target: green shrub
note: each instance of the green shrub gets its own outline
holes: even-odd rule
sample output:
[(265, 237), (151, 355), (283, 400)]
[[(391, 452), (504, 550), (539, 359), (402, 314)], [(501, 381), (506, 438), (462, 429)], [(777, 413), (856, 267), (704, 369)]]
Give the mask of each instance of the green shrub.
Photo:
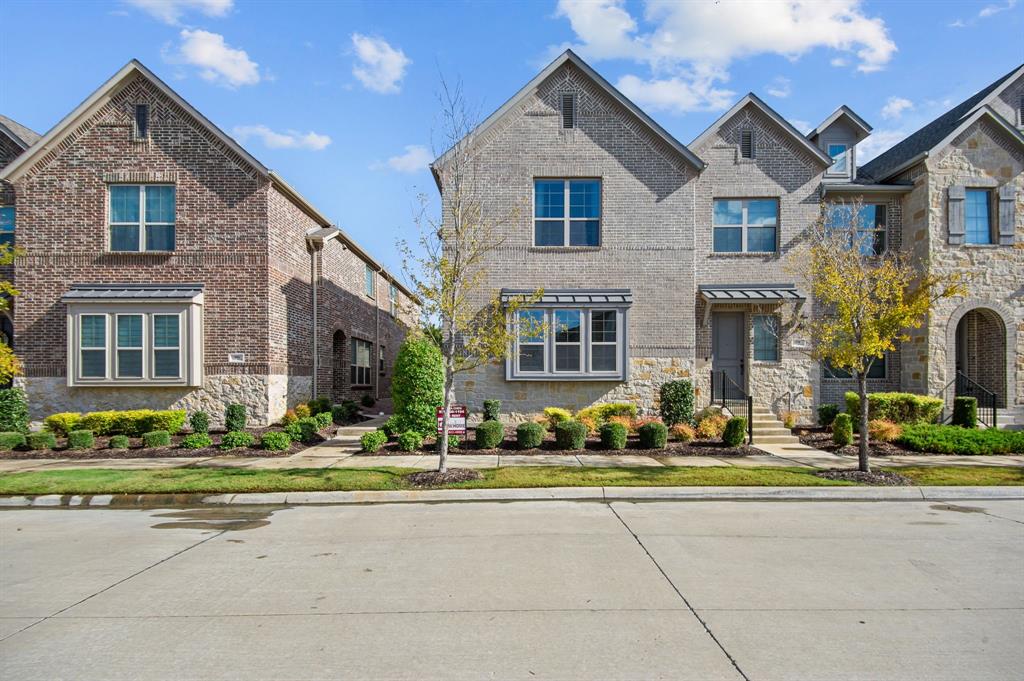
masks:
[(48, 431), (33, 432), (28, 434), (26, 440), (29, 449), (37, 451), (56, 448), (56, 439), (53, 433)]
[(44, 419), (44, 427), (58, 436), (67, 436), (68, 433), (75, 429), (82, 417), (81, 413), (75, 412), (64, 412), (55, 414), (48, 416)]
[(157, 411), (151, 410), (147, 413), (143, 414), (138, 417), (138, 428), (141, 432), (160, 430), (165, 430), (172, 434), (176, 434), (181, 431), (184, 426), (187, 415), (184, 410), (169, 410)]
[(839, 412), (838, 406), (834, 404), (822, 404), (817, 407), (818, 422), (823, 427), (831, 426), (836, 416)]
[(436, 344), (429, 338), (414, 336), (406, 339), (401, 345), (396, 359), (392, 381), (392, 393), (394, 414), (400, 417), (405, 428), (424, 433), (436, 433), (436, 408), (443, 405), (444, 389), (444, 374), (441, 354)]
[(631, 420), (636, 418), (638, 413), (637, 405), (630, 403), (607, 403), (594, 405), (580, 410), (576, 415), (576, 419), (583, 422), (593, 421), (596, 427), (604, 424), (614, 417), (623, 417)]
[(572, 420), (572, 413), (566, 409), (555, 407), (543, 408), (543, 413), (549, 430), (553, 429), (560, 423), (567, 422)]
[(459, 448), (461, 443), (460, 437), (457, 435), (448, 435), (448, 444), (449, 450)]
[(645, 449), (664, 449), (667, 443), (668, 430), (664, 423), (653, 421), (640, 426), (637, 430), (641, 447)]
[(270, 451), (283, 451), (288, 450), (291, 445), (291, 439), (286, 433), (279, 431), (268, 431), (263, 434), (261, 438), (260, 445), (262, 449)]
[(600, 438), (603, 448), (611, 450), (621, 450), (625, 448), (627, 437), (627, 429), (621, 423), (604, 423), (599, 430)]
[(247, 411), (244, 404), (236, 403), (228, 404), (225, 410), (225, 429), (230, 432), (244, 431), (247, 421)]
[(492, 399), (484, 400), (483, 405), (483, 420), (487, 421), (492, 420), (496, 421), (500, 420), (501, 402), (500, 400)]
[(691, 424), (693, 419), (694, 392), (692, 382), (688, 380), (676, 380), (663, 383), (660, 389), (660, 413), (663, 423), (669, 427), (678, 423)]
[(311, 417), (316, 423), (319, 431), (325, 429), (331, 426), (333, 422), (333, 419), (331, 411), (326, 411), (320, 412)]
[(395, 439), (399, 434), (407, 429), (402, 419), (395, 415), (393, 415), (388, 418), (380, 428), (386, 435), (389, 441)]
[(832, 437), (833, 441), (837, 446), (842, 447), (849, 445), (852, 441), (853, 437), (853, 422), (849, 413), (838, 413), (832, 423)]
[(397, 444), (400, 451), (411, 452), (421, 450), (423, 443), (423, 437), (418, 432), (411, 430), (407, 430), (398, 436)]
[(370, 453), (379, 451), (385, 445), (389, 438), (382, 430), (379, 429), (374, 431), (363, 434), (360, 439), (362, 451)]
[(219, 448), (222, 450), (226, 450), (245, 447), (246, 448), (251, 447), (254, 443), (254, 438), (252, 434), (244, 431), (229, 431), (222, 436)]
[(554, 427), (556, 445), (559, 449), (566, 450), (579, 450), (584, 449), (588, 430), (587, 426), (578, 421), (570, 420), (558, 422)]
[(308, 402), (308, 406), (310, 410), (310, 416), (315, 416), (321, 413), (331, 413), (331, 401), (329, 397), (318, 397), (320, 398), (313, 399)]
[(148, 448), (165, 447), (171, 445), (171, 437), (169, 432), (162, 430), (145, 432), (142, 436), (143, 447)]
[(956, 455), (1024, 454), (1024, 431), (1009, 431), (993, 429), (970, 429), (956, 426), (925, 424), (904, 426), (902, 434), (894, 441), (904, 447), (914, 451)]
[(295, 423), (290, 424), (284, 428), (284, 432), (287, 433), (291, 440), (309, 444), (316, 442), (319, 438), (318, 431), (319, 429), (317, 421), (312, 417), (299, 418)]
[(331, 409), (332, 418), (335, 424), (341, 425), (352, 422), (356, 417), (358, 413), (358, 406), (353, 400), (345, 400), (338, 404), (333, 405)]
[(187, 413), (183, 410), (128, 410), (124, 411), (111, 411), (91, 412), (83, 415), (75, 427), (92, 431), (98, 435), (124, 434), (133, 437), (140, 437), (143, 433), (158, 430), (165, 430), (171, 433), (177, 433), (184, 425)]
[(482, 422), (475, 428), (475, 444), (478, 449), (494, 449), (502, 444), (504, 437), (504, 426), (498, 421), (492, 420)]
[(29, 416), (27, 396), (21, 388), (14, 388), (0, 389), (0, 431), (28, 433)]
[(954, 401), (951, 424), (965, 428), (977, 428), (977, 407), (978, 403), (976, 397), (956, 397)]
[(373, 407), (376, 403), (376, 399), (368, 393), (362, 396), (360, 400), (361, 405), (368, 408)]
[(8, 451), (26, 445), (26, 439), (24, 434), (19, 432), (0, 432), (0, 451)]
[(519, 449), (531, 449), (540, 447), (543, 441), (545, 432), (543, 426), (535, 422), (526, 422), (518, 425), (516, 429), (516, 433), (517, 445)]
[(281, 420), (281, 425), (286, 426), (298, 420), (299, 418), (294, 409), (288, 409), (285, 413)]
[(196, 411), (190, 416), (189, 421), (191, 429), (195, 434), (204, 434), (209, 432), (210, 418), (208, 414), (204, 411)]
[[(868, 393), (868, 420), (882, 419), (901, 424), (934, 423), (938, 418), (944, 405), (943, 399), (939, 398), (900, 392)], [(860, 400), (856, 392), (849, 391), (845, 394), (846, 410), (851, 417), (854, 427), (858, 427), (860, 414)]]
[(95, 438), (93, 433), (88, 430), (73, 430), (68, 433), (67, 438), (67, 445), (68, 449), (92, 449), (95, 445)]
[(731, 417), (726, 423), (725, 429), (722, 435), (722, 439), (725, 444), (730, 447), (737, 447), (741, 445), (746, 437), (747, 425), (747, 420), (743, 417)]
[(115, 435), (110, 437), (108, 444), (109, 449), (128, 449), (130, 445), (129, 437), (125, 435)]
[(213, 441), (209, 434), (205, 432), (194, 432), (183, 437), (179, 446), (184, 449), (188, 449), (192, 450), (213, 447)]
[(309, 406), (305, 403), (300, 403), (295, 406), (294, 411), (297, 418), (298, 419), (311, 417), (311, 411)]

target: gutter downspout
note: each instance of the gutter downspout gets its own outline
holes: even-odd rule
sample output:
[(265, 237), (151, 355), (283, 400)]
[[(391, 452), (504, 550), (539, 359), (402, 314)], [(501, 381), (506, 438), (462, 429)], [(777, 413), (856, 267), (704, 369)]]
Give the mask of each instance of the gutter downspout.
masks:
[(318, 346), (318, 286), (316, 260), (319, 249), (316, 244), (311, 244), (310, 255), (311, 293), (312, 317), (312, 383), (310, 399), (316, 399), (318, 394), (318, 371), (319, 367)]
[[(376, 356), (371, 359), (374, 369), (374, 373), (375, 377), (374, 384), (375, 401), (380, 399), (380, 355), (381, 351), (380, 340), (380, 315), (379, 292), (375, 280), (374, 291), (375, 313), (375, 343), (377, 351)], [(377, 271), (378, 275), (383, 275), (383, 270), (382, 268)]]

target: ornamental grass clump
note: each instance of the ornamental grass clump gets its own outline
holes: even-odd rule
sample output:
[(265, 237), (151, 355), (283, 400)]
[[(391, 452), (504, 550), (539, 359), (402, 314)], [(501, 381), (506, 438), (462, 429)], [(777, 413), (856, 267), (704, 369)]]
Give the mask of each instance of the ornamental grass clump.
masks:
[(481, 422), (475, 429), (475, 444), (478, 449), (494, 449), (501, 445), (504, 438), (504, 427), (499, 421), (493, 420)]
[(88, 430), (71, 430), (67, 436), (67, 445), (68, 449), (80, 450), (83, 449), (92, 449), (95, 445), (95, 438), (93, 433)]
[(535, 422), (528, 422), (517, 425), (516, 432), (517, 445), (519, 449), (530, 449), (539, 448), (543, 441), (545, 432), (543, 426)]
[(378, 452), (388, 442), (388, 436), (381, 429), (362, 434), (360, 440), (361, 447), (363, 452), (370, 453)]
[(746, 436), (747, 426), (747, 422), (746, 418), (737, 416), (729, 419), (728, 420), (722, 434), (722, 439), (725, 444), (730, 447), (737, 447), (742, 444)]
[(667, 443), (668, 430), (664, 423), (657, 421), (651, 421), (640, 426), (637, 430), (641, 448), (646, 449), (664, 449)]
[(897, 439), (902, 433), (902, 427), (898, 424), (882, 419), (876, 419), (869, 422), (869, 437), (880, 442), (891, 442)]
[(555, 435), (555, 441), (558, 448), (564, 450), (580, 450), (584, 449), (588, 431), (587, 426), (577, 421), (568, 420), (557, 423), (554, 427)]
[(687, 443), (693, 440), (696, 436), (696, 431), (691, 425), (679, 423), (673, 426), (670, 430), (671, 437), (676, 441), (683, 443)]
[(627, 439), (627, 430), (621, 423), (606, 423), (600, 427), (599, 432), (601, 443), (603, 448), (609, 450), (621, 450), (625, 448)]

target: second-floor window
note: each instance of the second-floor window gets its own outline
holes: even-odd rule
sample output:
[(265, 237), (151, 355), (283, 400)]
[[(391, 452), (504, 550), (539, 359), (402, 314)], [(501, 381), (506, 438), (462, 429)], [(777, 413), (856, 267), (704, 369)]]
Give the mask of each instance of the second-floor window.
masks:
[(778, 201), (774, 199), (715, 199), (713, 210), (713, 252), (757, 252), (768, 253), (776, 251), (776, 233), (778, 225)]
[(364, 281), (365, 291), (365, 295), (372, 298), (375, 297), (375, 271), (367, 264), (364, 271), (365, 283)]
[(15, 207), (11, 206), (4, 206), (0, 208), (0, 244), (7, 244), (13, 247), (15, 239)]
[(175, 213), (176, 193), (174, 185), (109, 185), (109, 212), (110, 250), (118, 252), (171, 251), (175, 250)]
[(601, 182), (597, 179), (537, 179), (535, 183), (535, 225), (534, 246), (600, 246)]
[(830, 158), (832, 158), (832, 164), (828, 171), (829, 175), (849, 175), (849, 147), (845, 144), (828, 144), (827, 151)]
[(965, 228), (964, 232), (966, 244), (993, 244), (992, 231), (991, 208), (991, 193), (984, 189), (966, 189), (965, 194)]
[[(857, 246), (862, 255), (881, 255), (886, 250), (886, 205), (867, 204), (861, 206), (856, 218)], [(829, 229), (849, 229), (853, 211), (853, 207), (848, 205), (838, 205), (829, 208), (828, 225)]]
[(390, 313), (393, 317), (397, 317), (398, 313), (398, 290), (396, 284), (390, 284), (389, 295)]

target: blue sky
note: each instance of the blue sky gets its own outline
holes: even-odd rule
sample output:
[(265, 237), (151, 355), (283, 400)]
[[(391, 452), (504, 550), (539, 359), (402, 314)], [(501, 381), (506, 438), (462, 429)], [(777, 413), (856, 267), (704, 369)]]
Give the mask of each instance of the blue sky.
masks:
[(875, 127), (860, 149), (862, 162), (1024, 61), (1024, 5), (1012, 0), (973, 2), (775, 2), (708, 2), (550, 0), (542, 2), (248, 2), (244, 0), (126, 0), (66, 2), (3, 0), (3, 24), (25, 30), (6, 30), (0, 46), (0, 111), (43, 134), (130, 58), (138, 58), (225, 131), (232, 134), (393, 270), (401, 269), (394, 239), (415, 237), (412, 217), (419, 192), (437, 197), (426, 164), (436, 123), (438, 74), (463, 80), (468, 99), (486, 116), (521, 87), (558, 52), (570, 45), (681, 141), (687, 144), (741, 95), (752, 90), (799, 127), (811, 128), (845, 102)]

